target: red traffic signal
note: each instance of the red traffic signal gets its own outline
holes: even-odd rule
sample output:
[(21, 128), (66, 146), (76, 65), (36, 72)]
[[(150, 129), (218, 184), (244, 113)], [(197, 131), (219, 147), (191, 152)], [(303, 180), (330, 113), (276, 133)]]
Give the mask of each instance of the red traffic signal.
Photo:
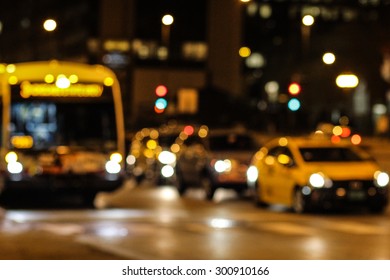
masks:
[(158, 85), (155, 89), (155, 93), (158, 97), (162, 97), (166, 96), (168, 92), (168, 88), (164, 85)]
[(292, 95), (298, 95), (301, 91), (301, 87), (298, 83), (295, 82), (291, 83), (288, 87), (288, 92)]

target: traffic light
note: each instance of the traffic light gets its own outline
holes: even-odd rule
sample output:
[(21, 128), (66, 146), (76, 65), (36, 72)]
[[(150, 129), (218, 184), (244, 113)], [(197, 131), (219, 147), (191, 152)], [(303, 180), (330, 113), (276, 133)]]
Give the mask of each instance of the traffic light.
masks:
[(156, 113), (160, 114), (164, 112), (168, 105), (168, 100), (167, 102), (166, 96), (168, 92), (168, 88), (164, 85), (160, 84), (155, 89), (155, 94), (157, 98), (154, 105), (154, 109)]
[(164, 85), (159, 85), (155, 88), (155, 92), (156, 96), (161, 97), (163, 97), (167, 95), (168, 91), (167, 87)]
[(293, 97), (288, 101), (287, 105), (289, 110), (294, 112), (299, 110), (301, 106), (301, 102), (300, 101), (297, 97), (301, 92), (301, 85), (297, 82), (291, 82), (288, 86), (288, 93)]
[(301, 91), (301, 87), (299, 83), (295, 82), (293, 82), (289, 84), (288, 89), (289, 94), (293, 95), (294, 96), (298, 95)]
[(287, 105), (289, 110), (294, 112), (299, 110), (301, 106), (301, 102), (296, 98), (291, 98), (288, 103)]

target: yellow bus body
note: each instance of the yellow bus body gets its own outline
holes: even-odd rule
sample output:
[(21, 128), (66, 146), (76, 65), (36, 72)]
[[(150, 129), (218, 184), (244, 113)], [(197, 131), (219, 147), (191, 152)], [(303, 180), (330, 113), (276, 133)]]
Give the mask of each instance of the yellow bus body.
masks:
[[(55, 79), (62, 76), (74, 80), (75, 90), (72, 94), (77, 98), (77, 95), (87, 95), (94, 91), (96, 87), (103, 86), (103, 85), (111, 88), (114, 107), (116, 126), (116, 152), (124, 159), (125, 153), (125, 131), (123, 115), (122, 100), (120, 86), (117, 78), (114, 72), (110, 69), (102, 65), (91, 65), (82, 63), (52, 60), (50, 61), (39, 61), (10, 64), (0, 64), (0, 95), (2, 103), (2, 112), (1, 153), (1, 174), (6, 173), (6, 163), (4, 159), (9, 152), (12, 151), (9, 128), (11, 119), (11, 86), (25, 83), (26, 94), (30, 95), (39, 94), (40, 88), (48, 88), (55, 83)], [(60, 98), (69, 93), (65, 90), (57, 90), (53, 88), (53, 90), (47, 90), (45, 94), (51, 94), (50, 98), (56, 98), (54, 95), (58, 93)], [(16, 137), (13, 142), (29, 147), (31, 141), (29, 137)], [(2, 179), (0, 183), (0, 194), (5, 187), (6, 179)], [(84, 90), (82, 87), (86, 84), (96, 84), (95, 88), (93, 86)], [(123, 159), (120, 163), (122, 170), (125, 168)]]

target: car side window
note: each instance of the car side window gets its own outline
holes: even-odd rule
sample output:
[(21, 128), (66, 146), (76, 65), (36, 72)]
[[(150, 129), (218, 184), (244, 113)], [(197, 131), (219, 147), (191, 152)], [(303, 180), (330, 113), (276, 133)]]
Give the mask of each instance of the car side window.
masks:
[(284, 165), (288, 167), (292, 167), (295, 166), (295, 161), (293, 155), (290, 150), (289, 148), (284, 146), (285, 147), (280, 147), (280, 155), (279, 153), (278, 157), (281, 157), (279, 161)]
[(278, 146), (269, 150), (269, 155), (275, 157), (276, 160), (281, 164), (287, 167), (291, 167), (295, 166), (295, 162), (292, 154), (288, 147), (282, 146)]
[(275, 157), (277, 157), (279, 153), (280, 148), (279, 146), (277, 147), (271, 148), (268, 153), (268, 155)]

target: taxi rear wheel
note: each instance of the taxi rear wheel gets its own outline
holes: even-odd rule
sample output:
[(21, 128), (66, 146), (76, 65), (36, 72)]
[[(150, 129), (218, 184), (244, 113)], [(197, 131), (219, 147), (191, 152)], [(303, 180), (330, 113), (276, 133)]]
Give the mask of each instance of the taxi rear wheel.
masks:
[(264, 202), (263, 198), (262, 197), (261, 190), (261, 186), (260, 188), (258, 181), (257, 183), (256, 181), (253, 195), (254, 199), (254, 202), (256, 206), (260, 207), (264, 207), (268, 206), (268, 204)]
[(308, 208), (307, 203), (302, 192), (300, 188), (295, 188), (293, 195), (292, 210), (296, 213), (303, 213), (308, 211)]

